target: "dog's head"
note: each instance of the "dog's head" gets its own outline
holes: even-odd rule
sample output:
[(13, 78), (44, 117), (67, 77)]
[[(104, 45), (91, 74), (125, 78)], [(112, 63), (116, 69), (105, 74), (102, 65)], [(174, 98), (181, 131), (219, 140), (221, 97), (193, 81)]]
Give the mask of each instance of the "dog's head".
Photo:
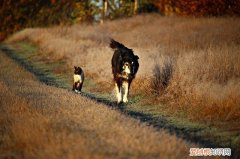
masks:
[(139, 65), (138, 61), (139, 57), (135, 55), (131, 56), (129, 56), (128, 54), (126, 55), (123, 57), (122, 56), (122, 60), (121, 69), (122, 75), (127, 76), (127, 77), (130, 76), (134, 78), (136, 73), (137, 73), (139, 66)]
[(79, 74), (79, 76), (82, 72), (82, 71), (81, 67), (74, 66), (74, 74)]
[(113, 74), (117, 75), (126, 79), (133, 79), (135, 76), (138, 70), (139, 66), (138, 59), (140, 58), (136, 55), (134, 55), (133, 50), (126, 47), (122, 44), (112, 39), (110, 45), (111, 48), (115, 50), (112, 60), (112, 62)]

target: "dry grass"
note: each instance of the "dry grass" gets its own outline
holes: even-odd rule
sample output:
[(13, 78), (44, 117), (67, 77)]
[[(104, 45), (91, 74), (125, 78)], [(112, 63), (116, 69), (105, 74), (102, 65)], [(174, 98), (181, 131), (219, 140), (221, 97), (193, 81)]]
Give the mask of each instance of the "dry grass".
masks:
[(86, 98), (66, 90), (48, 86), (41, 83), (31, 74), (27, 72), (12, 61), (0, 52), (0, 114), (0, 158), (94, 158), (159, 158), (160, 156), (164, 158), (188, 158), (189, 151), (189, 147), (196, 147), (196, 145), (191, 145), (164, 131), (158, 132), (154, 129), (128, 117)]
[[(40, 28), (36, 29), (26, 29), (9, 38), (7, 41), (12, 43), (17, 41), (28, 40), (39, 46), (42, 54), (46, 59), (53, 60), (66, 59), (70, 70), (74, 64), (82, 66), (86, 73), (86, 76), (91, 77), (95, 82), (102, 84), (95, 90), (111, 91), (111, 76), (110, 61), (113, 51), (108, 47), (109, 37), (116, 39), (133, 49), (140, 58), (140, 69), (132, 87), (132, 93), (137, 93), (150, 94), (147, 92), (158, 92), (157, 100), (168, 104), (170, 111), (176, 111), (184, 106), (187, 110), (184, 115), (192, 120), (209, 121), (240, 121), (240, 115), (240, 44), (240, 18), (193, 18), (165, 17), (154, 15), (143, 15), (128, 19), (124, 19), (112, 22), (107, 22), (103, 25), (90, 26), (86, 25), (75, 25), (71, 27), (56, 27), (45, 29)], [(162, 76), (154, 76), (154, 68), (157, 63), (160, 69), (165, 68), (165, 64), (170, 59), (172, 66), (172, 70), (171, 77), (166, 75), (168, 81), (164, 88), (160, 85), (152, 85), (153, 81), (158, 81)], [(152, 96), (147, 96), (151, 101), (153, 100)], [(105, 89), (102, 87), (105, 83)]]

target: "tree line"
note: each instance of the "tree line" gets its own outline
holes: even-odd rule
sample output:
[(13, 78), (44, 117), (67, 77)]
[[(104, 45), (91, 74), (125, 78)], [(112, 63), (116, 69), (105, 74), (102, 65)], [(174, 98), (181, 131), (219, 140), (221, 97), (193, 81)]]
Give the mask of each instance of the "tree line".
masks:
[(1, 24), (0, 31), (0, 41), (7, 37), (8, 35), (21, 29), (27, 27), (58, 25), (64, 25), (84, 22), (89, 23), (98, 22), (102, 23), (106, 20), (113, 20), (117, 18), (133, 16), (137, 14), (153, 12), (157, 12), (163, 15), (199, 16), (222, 16), (229, 15), (240, 16), (240, 0), (0, 0), (0, 20)]
[(188, 16), (239, 16), (240, 14), (240, 0), (155, 0), (154, 3), (159, 9), (163, 13), (166, 15), (172, 15), (172, 14)]

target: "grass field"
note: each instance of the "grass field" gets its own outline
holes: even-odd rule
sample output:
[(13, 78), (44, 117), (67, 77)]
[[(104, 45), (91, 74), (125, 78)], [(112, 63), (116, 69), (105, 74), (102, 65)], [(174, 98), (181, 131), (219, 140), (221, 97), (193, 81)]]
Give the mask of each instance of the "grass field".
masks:
[[(112, 50), (108, 48), (109, 37), (116, 39), (133, 49), (140, 58), (140, 69), (132, 91), (133, 93), (140, 90), (144, 93), (150, 91), (150, 94), (157, 94), (157, 99), (165, 102), (175, 110), (181, 107), (189, 109), (185, 115), (194, 120), (212, 121), (214, 120), (233, 121), (240, 119), (239, 100), (239, 94), (240, 86), (239, 82), (240, 74), (240, 57), (239, 53), (240, 33), (240, 22), (238, 18), (192, 18), (162, 17), (158, 15), (147, 15), (129, 19), (125, 19), (112, 22), (108, 22), (103, 25), (93, 26), (75, 25), (71, 27), (55, 27), (47, 29), (27, 29), (22, 31), (8, 39), (9, 42), (28, 40), (40, 48), (40, 55), (50, 62), (66, 59), (66, 66), (71, 72), (74, 65), (82, 66), (86, 72), (86, 76), (92, 79), (96, 82), (95, 89), (103, 92), (112, 90), (111, 72), (110, 65), (110, 61), (112, 54)], [(168, 88), (161, 88), (161, 79), (156, 79), (156, 74), (160, 73), (164, 74), (163, 68), (169, 77)], [(154, 72), (155, 66), (159, 66), (160, 71)], [(151, 84), (155, 82), (158, 81), (158, 84)], [(103, 83), (106, 87), (101, 87)]]
[[(211, 131), (204, 132), (204, 137), (210, 138), (220, 145), (229, 145), (236, 148), (240, 145), (239, 127), (240, 117), (240, 23), (240, 18), (194, 18), (164, 17), (152, 14), (139, 16), (132, 18), (108, 22), (102, 25), (76, 25), (68, 27), (61, 27), (26, 29), (14, 35), (5, 42), (14, 45), (15, 49), (22, 50), (19, 55), (31, 61), (43, 62), (51, 72), (55, 74), (57, 78), (64, 79), (67, 84), (63, 87), (71, 89), (71, 78), (74, 65), (83, 67), (86, 76), (86, 80), (83, 91), (102, 95), (113, 100), (113, 83), (111, 79), (111, 65), (110, 61), (113, 51), (108, 47), (109, 37), (113, 38), (121, 42), (133, 50), (140, 58), (140, 66), (139, 71), (130, 91), (130, 103), (126, 109), (133, 109), (139, 112), (150, 113), (151, 116), (163, 116), (170, 120), (175, 125), (180, 125), (184, 127), (191, 127), (187, 122), (203, 125), (211, 129)], [(35, 54), (28, 51), (36, 48)]]
[(172, 135), (163, 130), (160, 133), (153, 128), (128, 117), (113, 109), (112, 109), (67, 90), (50, 86), (40, 83), (36, 77), (18, 65), (4, 54), (0, 51), (0, 65), (1, 69), (0, 76), (0, 108), (1, 112), (0, 119), (0, 158), (94, 158), (159, 158), (160, 156), (166, 158), (188, 158), (189, 148), (198, 146), (186, 142)]

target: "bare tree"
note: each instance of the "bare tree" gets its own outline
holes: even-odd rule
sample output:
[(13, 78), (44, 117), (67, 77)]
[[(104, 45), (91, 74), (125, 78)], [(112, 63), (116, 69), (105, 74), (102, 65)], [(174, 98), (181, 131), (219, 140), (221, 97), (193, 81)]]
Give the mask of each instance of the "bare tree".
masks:
[(100, 22), (102, 25), (103, 23), (106, 18), (108, 7), (108, 1), (107, 0), (103, 0), (102, 3), (102, 14)]

